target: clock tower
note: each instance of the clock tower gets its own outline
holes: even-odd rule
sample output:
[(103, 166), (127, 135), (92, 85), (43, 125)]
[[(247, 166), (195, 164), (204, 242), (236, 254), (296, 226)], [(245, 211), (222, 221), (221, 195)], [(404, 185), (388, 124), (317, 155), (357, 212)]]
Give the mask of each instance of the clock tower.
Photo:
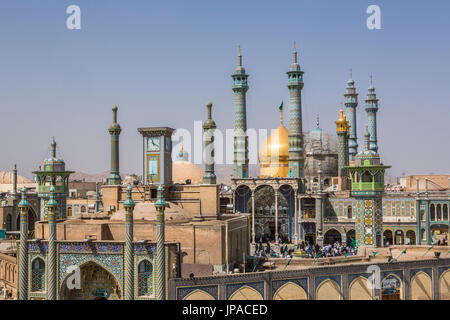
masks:
[(172, 160), (171, 156), (172, 150), (172, 145), (171, 136), (174, 130), (174, 129), (166, 127), (156, 127), (152, 128), (139, 128), (138, 131), (143, 137), (143, 184), (156, 184), (169, 185), (172, 180)]

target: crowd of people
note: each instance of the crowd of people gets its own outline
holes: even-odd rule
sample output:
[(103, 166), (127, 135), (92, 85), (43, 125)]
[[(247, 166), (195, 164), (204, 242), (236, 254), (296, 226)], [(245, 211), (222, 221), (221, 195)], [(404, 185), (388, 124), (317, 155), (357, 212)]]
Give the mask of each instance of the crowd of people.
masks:
[(329, 257), (345, 256), (352, 255), (357, 255), (357, 249), (353, 244), (353, 246), (349, 243), (345, 242), (341, 243), (337, 241), (332, 244), (327, 244), (321, 248), (318, 244), (313, 245), (309, 244), (305, 244), (303, 240), (299, 248), (304, 250), (308, 257), (312, 258)]
[(303, 241), (298, 245), (293, 245), (281, 244), (279, 251), (275, 250), (275, 245), (269, 241), (263, 242), (260, 240), (255, 246), (254, 256), (267, 257), (292, 258), (294, 252), (298, 249), (305, 253), (307, 257), (312, 258), (331, 257), (355, 255), (357, 254), (357, 248), (349, 242), (345, 242), (341, 243), (337, 241), (332, 244), (327, 244), (321, 247), (317, 244), (313, 244)]

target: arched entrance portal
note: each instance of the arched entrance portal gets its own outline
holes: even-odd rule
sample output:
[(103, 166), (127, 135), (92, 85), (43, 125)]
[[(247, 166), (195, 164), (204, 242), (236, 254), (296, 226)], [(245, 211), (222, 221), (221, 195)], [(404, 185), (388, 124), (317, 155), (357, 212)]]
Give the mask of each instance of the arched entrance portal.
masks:
[(391, 274), (384, 278), (381, 284), (381, 288), (382, 300), (401, 300), (402, 294), (402, 284), (400, 279), (396, 276), (392, 274)]
[(449, 226), (445, 224), (435, 224), (430, 227), (430, 235), (433, 242), (438, 242), (439, 240), (442, 244), (443, 239), (447, 240), (447, 244), (449, 239), (448, 235), (449, 231)]
[(245, 185), (241, 185), (236, 188), (235, 193), (235, 201), (234, 205), (235, 207), (235, 211), (241, 213), (249, 213), (251, 210), (251, 203), (249, 207), (248, 204), (249, 200), (251, 200), (251, 191), (249, 187)]
[(333, 244), (336, 242), (341, 242), (341, 235), (338, 231), (334, 229), (329, 229), (325, 234), (324, 239), (324, 243), (327, 244)]
[(415, 232), (412, 230), (408, 230), (406, 233), (406, 244), (412, 245), (416, 244), (416, 239)]
[[(294, 240), (295, 230), (295, 205), (294, 203), (295, 199), (294, 190), (291, 186), (287, 185), (283, 185), (279, 188), (279, 192), (281, 196), (279, 199), (279, 205), (285, 203), (286, 205), (282, 207), (281, 214), (282, 212), (281, 218), (282, 220), (280, 234), (283, 239), (289, 241), (287, 242), (291, 242)], [(280, 209), (279, 211), (279, 218), (280, 216)]]
[(80, 289), (75, 289), (69, 290), (67, 286), (67, 277), (63, 282), (61, 290), (63, 300), (94, 300), (117, 299), (121, 297), (120, 287), (115, 277), (107, 270), (95, 262), (88, 262), (80, 267), (80, 275), (81, 279), (80, 284)]
[(384, 246), (392, 245), (393, 243), (393, 235), (391, 230), (385, 230), (383, 234), (383, 240)]
[(398, 245), (404, 245), (404, 234), (402, 230), (396, 230), (395, 233), (395, 244)]

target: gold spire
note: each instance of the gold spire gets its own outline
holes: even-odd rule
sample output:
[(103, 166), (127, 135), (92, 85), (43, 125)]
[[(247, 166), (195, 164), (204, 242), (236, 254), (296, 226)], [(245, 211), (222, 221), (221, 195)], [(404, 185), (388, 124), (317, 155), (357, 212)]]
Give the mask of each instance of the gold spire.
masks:
[(337, 133), (344, 133), (342, 132), (348, 133), (349, 129), (349, 125), (343, 110), (343, 108), (341, 105), (340, 111), (340, 115), (339, 119), (335, 122), (337, 126)]

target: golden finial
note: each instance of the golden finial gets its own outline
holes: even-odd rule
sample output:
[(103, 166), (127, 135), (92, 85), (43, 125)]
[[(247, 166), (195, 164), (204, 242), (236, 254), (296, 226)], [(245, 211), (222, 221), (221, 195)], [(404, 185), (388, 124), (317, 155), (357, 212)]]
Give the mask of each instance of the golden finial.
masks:
[(346, 117), (343, 110), (343, 102), (341, 105), (340, 111), (340, 115), (337, 121), (335, 122), (337, 126), (337, 132), (339, 133), (344, 132), (348, 132), (349, 126), (348, 121), (347, 123)]

